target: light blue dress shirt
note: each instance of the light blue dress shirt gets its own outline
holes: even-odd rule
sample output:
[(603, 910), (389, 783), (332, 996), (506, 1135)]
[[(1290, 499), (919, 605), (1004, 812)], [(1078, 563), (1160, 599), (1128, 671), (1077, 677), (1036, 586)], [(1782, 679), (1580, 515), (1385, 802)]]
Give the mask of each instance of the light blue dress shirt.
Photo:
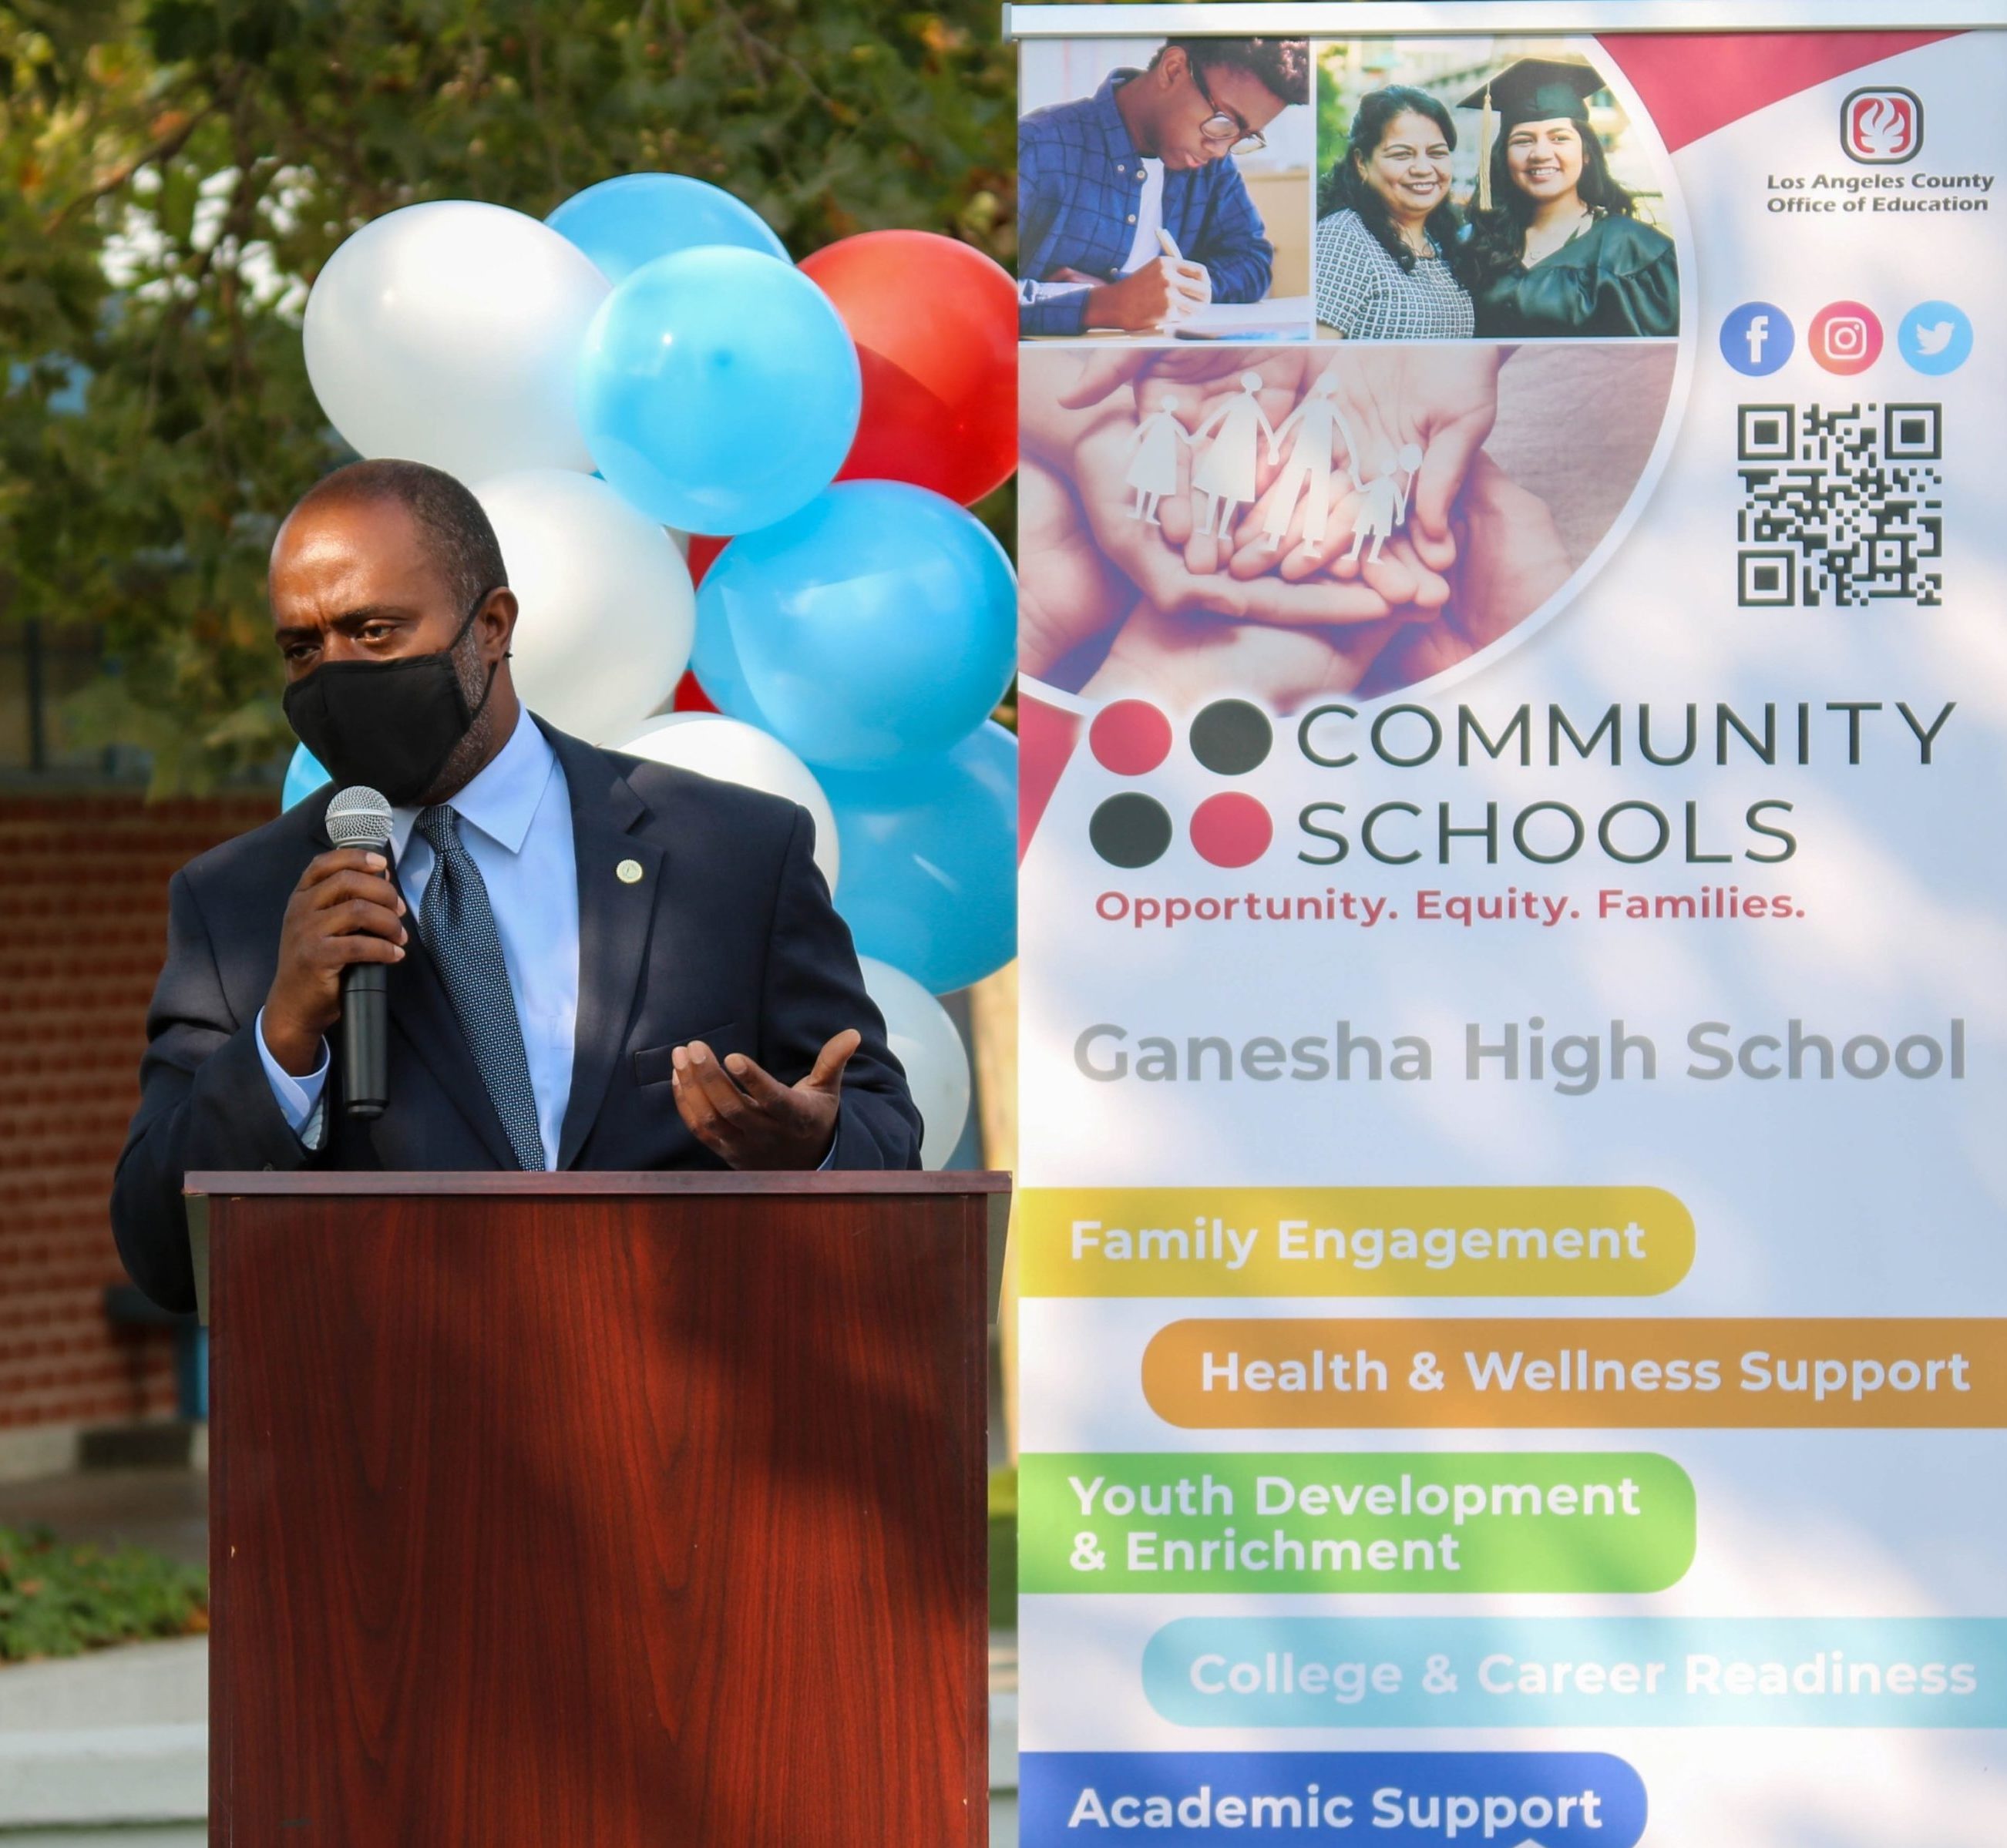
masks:
[[(546, 1169), (555, 1167), (571, 1081), (579, 985), (578, 877), (568, 786), (554, 750), (525, 707), (507, 744), (450, 802), (460, 819), (460, 838), (486, 884), (517, 1007), (535, 1100)], [(265, 1046), (260, 1010), (256, 1039), (268, 1080), (288, 1123), (312, 1147), (319, 1146), (319, 1110), (330, 1063), (325, 1044), (319, 1069), (302, 1078), (284, 1072)], [(393, 809), (393, 845), (398, 880), (410, 910), (407, 922), (414, 933), (436, 855), (415, 831), (417, 806)]]

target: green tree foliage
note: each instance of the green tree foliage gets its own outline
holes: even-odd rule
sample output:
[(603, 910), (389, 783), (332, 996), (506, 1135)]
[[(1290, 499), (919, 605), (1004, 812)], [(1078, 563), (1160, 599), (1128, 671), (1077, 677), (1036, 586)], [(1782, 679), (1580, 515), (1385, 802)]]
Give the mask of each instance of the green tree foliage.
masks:
[(347, 454), (313, 403), (302, 357), (298, 324), (306, 287), (341, 240), (372, 217), (418, 199), (475, 197), (540, 216), (582, 186), (623, 171), (675, 170), (726, 186), (764, 214), (798, 256), (855, 231), (901, 225), (960, 236), (1010, 266), (1014, 250), (1014, 73), (993, 0), (947, 0), (928, 11), (848, 0), (0, 0), (0, 620), (85, 629), (104, 637), (108, 673), (69, 714), (90, 738), (151, 750), (156, 792), (206, 788), (222, 774), (271, 764), (287, 745), (262, 589), (275, 520), (307, 484)]
[(1315, 92), (1317, 121), (1316, 159), (1317, 168), (1317, 213), (1321, 217), (1338, 210), (1342, 203), (1339, 182), (1351, 127), (1351, 114), (1342, 66), (1328, 66), (1319, 72)]

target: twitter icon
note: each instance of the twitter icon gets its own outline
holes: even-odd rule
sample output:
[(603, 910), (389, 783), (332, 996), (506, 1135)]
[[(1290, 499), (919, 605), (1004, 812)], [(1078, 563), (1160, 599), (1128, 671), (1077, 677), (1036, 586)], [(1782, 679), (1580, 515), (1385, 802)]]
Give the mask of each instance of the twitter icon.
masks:
[(1943, 301), (1929, 301), (1912, 309), (1903, 319), (1898, 330), (1898, 346), (1904, 360), (1916, 372), (1934, 376), (1948, 374), (1959, 368), (1970, 355), (1974, 334), (1970, 319), (1956, 306)]

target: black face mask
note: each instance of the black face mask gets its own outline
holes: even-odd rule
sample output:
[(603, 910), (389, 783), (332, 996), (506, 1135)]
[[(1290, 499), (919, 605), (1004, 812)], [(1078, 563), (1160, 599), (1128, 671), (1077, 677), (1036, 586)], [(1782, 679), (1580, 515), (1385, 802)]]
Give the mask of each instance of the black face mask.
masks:
[(282, 700), (285, 715), (299, 740), (330, 774), (337, 788), (358, 783), (379, 790), (394, 806), (413, 804), (434, 785), (457, 744), (466, 735), (492, 693), (496, 670), (492, 667), (479, 704), (470, 711), (452, 657), (491, 592), (484, 590), (446, 650), (396, 660), (326, 662), (287, 687)]

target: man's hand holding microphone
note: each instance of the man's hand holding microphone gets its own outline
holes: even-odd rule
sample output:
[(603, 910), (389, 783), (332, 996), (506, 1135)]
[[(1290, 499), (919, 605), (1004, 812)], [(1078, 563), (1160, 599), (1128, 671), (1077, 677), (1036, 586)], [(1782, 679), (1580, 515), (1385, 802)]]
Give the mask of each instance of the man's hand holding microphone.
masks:
[(326, 1036), (343, 1015), (342, 976), (351, 965), (399, 962), (407, 953), (406, 906), (391, 879), (385, 854), (354, 848), (337, 848), (319, 855), (309, 863), (289, 900), (281, 929), (277, 969), (265, 1005), (262, 1028), (266, 1048), (284, 1070), (300, 1077), (319, 1069)]

